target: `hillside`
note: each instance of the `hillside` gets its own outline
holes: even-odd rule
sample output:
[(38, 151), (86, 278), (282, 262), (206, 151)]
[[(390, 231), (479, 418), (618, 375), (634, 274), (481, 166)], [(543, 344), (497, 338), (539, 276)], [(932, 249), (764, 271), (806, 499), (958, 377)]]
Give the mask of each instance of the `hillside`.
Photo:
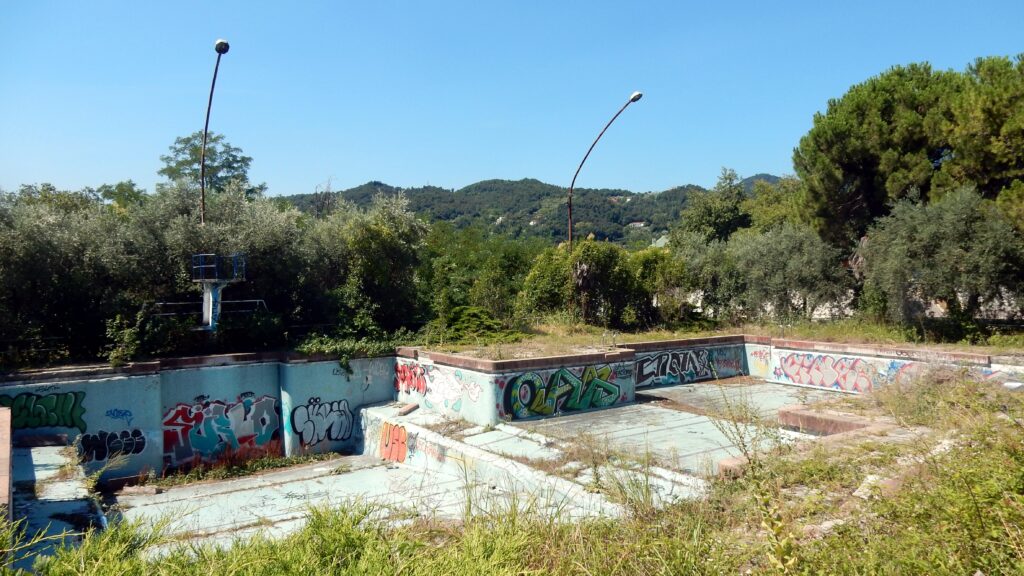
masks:
[[(340, 199), (360, 206), (367, 206), (376, 194), (393, 195), (404, 192), (414, 212), (430, 220), (448, 221), (458, 227), (476, 224), (514, 236), (535, 236), (554, 240), (565, 238), (567, 225), (566, 188), (545, 183), (535, 179), (516, 180), (486, 180), (455, 190), (429, 186), (402, 189), (375, 180), (350, 189), (329, 193), (292, 195), (281, 198), (303, 211), (312, 213), (329, 211)], [(665, 232), (679, 217), (680, 211), (685, 207), (688, 194), (704, 189), (695, 185), (686, 185), (659, 192), (639, 193), (618, 189), (575, 189), (573, 205), (576, 235), (583, 236), (593, 233), (596, 238), (617, 241), (647, 242), (650, 237)], [(777, 177), (765, 174), (759, 174), (743, 181), (746, 187), (751, 187), (756, 180), (778, 181)]]

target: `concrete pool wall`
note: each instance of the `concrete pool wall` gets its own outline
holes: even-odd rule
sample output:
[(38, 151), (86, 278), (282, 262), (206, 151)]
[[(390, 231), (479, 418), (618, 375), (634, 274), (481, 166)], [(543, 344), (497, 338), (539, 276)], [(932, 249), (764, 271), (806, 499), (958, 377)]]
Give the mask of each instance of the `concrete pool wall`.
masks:
[(0, 378), (0, 406), (10, 407), (13, 438), (41, 435), (61, 435), (76, 445), (88, 473), (117, 463), (103, 472), (105, 478), (122, 478), (179, 467), (266, 454), (291, 455), (313, 452), (365, 450), (360, 408), (394, 400), (418, 405), (420, 409), (486, 426), (512, 420), (550, 417), (632, 403), (638, 388), (748, 375), (779, 383), (860, 394), (938, 366), (962, 367), (974, 377), (1020, 381), (1024, 376), (1020, 359), (950, 352), (785, 340), (740, 335), (635, 344), (592, 354), (511, 360), (487, 360), (408, 348), (399, 349), (394, 356), (352, 360), (347, 371), (334, 359), (277, 354), (241, 354), (138, 363), (121, 368), (104, 367), (15, 373)]

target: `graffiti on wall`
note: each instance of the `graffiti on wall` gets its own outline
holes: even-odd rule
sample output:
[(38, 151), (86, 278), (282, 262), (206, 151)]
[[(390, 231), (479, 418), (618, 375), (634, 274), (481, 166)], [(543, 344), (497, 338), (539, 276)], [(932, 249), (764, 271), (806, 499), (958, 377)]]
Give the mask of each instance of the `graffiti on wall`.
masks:
[(867, 392), (882, 384), (894, 381), (914, 371), (916, 367), (915, 363), (898, 360), (878, 360), (873, 362), (862, 358), (806, 353), (789, 353), (780, 357), (778, 366), (774, 370), (775, 377), (795, 383), (854, 392)]
[(214, 461), (226, 454), (245, 450), (264, 451), (272, 440), (279, 438), (280, 417), (278, 411), (277, 399), (269, 396), (256, 397), (252, 392), (241, 394), (235, 402), (227, 402), (200, 397), (192, 404), (179, 403), (165, 414), (163, 419), (164, 453), (165, 463), (171, 466), (194, 464), (204, 461)]
[(405, 462), (408, 452), (408, 435), (405, 427), (400, 425), (396, 425), (389, 422), (384, 422), (381, 427), (381, 431), (379, 449), (381, 458), (392, 462), (401, 463)]
[(751, 366), (751, 373), (763, 374), (767, 374), (770, 369), (771, 360), (769, 348), (760, 348), (758, 349), (751, 350), (749, 355), (753, 366)]
[(743, 373), (742, 347), (725, 347), (714, 349), (692, 349), (669, 351), (636, 358), (635, 382), (637, 387), (659, 384), (676, 384), (735, 375)]
[(406, 443), (408, 458), (416, 454), (420, 454), (424, 457), (443, 463), (447, 460), (447, 448), (432, 441), (424, 439), (416, 434), (410, 434), (407, 436)]
[(81, 462), (102, 461), (119, 454), (124, 455), (140, 454), (145, 450), (146, 444), (145, 436), (140, 429), (133, 429), (119, 432), (107, 432), (101, 430), (95, 434), (82, 434), (79, 438), (79, 454)]
[(291, 425), (293, 430), (299, 437), (300, 444), (305, 447), (312, 447), (324, 441), (341, 441), (348, 440), (351, 436), (353, 425), (353, 416), (347, 400), (322, 402), (320, 398), (314, 397), (308, 399), (307, 404), (296, 406), (291, 412)]
[(408, 364), (400, 362), (395, 366), (395, 389), (400, 392), (413, 392), (423, 396), (427, 407), (432, 408), (439, 406), (460, 412), (464, 399), (474, 402), (478, 401), (482, 392), (482, 387), (471, 375), (460, 370), (440, 367), (432, 365)]
[(7, 407), (11, 408), (12, 428), (16, 429), (46, 428), (53, 427), (76, 428), (83, 433), (88, 429), (83, 417), (85, 410), (83, 403), (85, 392), (81, 391), (41, 395), (30, 393), (21, 393), (15, 396), (0, 395), (0, 407)]
[(504, 390), (504, 412), (515, 418), (527, 418), (533, 416), (548, 416), (566, 411), (574, 411), (609, 406), (626, 399), (621, 394), (620, 387), (615, 383), (616, 375), (611, 366), (596, 367), (588, 365), (579, 376), (567, 368), (558, 369), (545, 378), (540, 373), (532, 372), (522, 374), (512, 377), (508, 381), (498, 380), (498, 387)]
[(123, 420), (130, 428), (133, 418), (133, 414), (131, 410), (125, 409), (111, 408), (104, 413), (106, 417), (116, 420)]
[(415, 392), (421, 394), (425, 394), (427, 389), (424, 366), (414, 363), (396, 363), (395, 370), (395, 389), (399, 392)]

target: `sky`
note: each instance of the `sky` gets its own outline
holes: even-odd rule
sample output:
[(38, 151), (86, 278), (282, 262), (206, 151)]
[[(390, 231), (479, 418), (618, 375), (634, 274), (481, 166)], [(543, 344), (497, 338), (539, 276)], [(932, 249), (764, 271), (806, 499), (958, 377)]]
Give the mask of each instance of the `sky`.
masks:
[(567, 188), (582, 157), (600, 130), (636, 89), (645, 95), (618, 118), (595, 148), (577, 180), (578, 187), (658, 191), (685, 184), (713, 185), (724, 166), (741, 174), (792, 174), (792, 151), (830, 99), (895, 65), (926, 61), (936, 68), (962, 70), (977, 57), (1024, 53), (1024, 2), (1013, 1), (676, 1), (657, 2), (520, 0), (320, 2), (133, 2), (8, 0), (0, 8), (0, 189), (14, 191), (22, 184), (49, 182), (67, 190), (131, 179), (151, 192), (160, 180), (161, 157), (176, 138), (202, 129), (218, 37), (228, 39), (232, 50), (222, 58), (209, 128), (253, 158), (249, 179), (267, 184), (271, 195), (308, 193), (329, 183), (335, 191), (375, 180), (402, 187), (429, 185), (457, 189), (481, 180), (534, 178)]

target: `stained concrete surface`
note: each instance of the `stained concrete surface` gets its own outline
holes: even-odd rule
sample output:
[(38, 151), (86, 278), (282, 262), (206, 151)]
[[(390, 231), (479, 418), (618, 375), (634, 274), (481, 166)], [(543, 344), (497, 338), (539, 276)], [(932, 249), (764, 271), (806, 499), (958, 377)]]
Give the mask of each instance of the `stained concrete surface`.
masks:
[(637, 392), (638, 400), (662, 399), (676, 404), (683, 409), (692, 408), (694, 412), (706, 414), (725, 414), (741, 412), (748, 408), (762, 418), (770, 421), (775, 420), (779, 409), (788, 405), (809, 403), (828, 398), (833, 398), (843, 393), (824, 389), (772, 383), (747, 376), (741, 376), (720, 381), (663, 386), (643, 389)]
[[(753, 426), (735, 423), (698, 412), (716, 413), (729, 406), (738, 414), (737, 408), (745, 404), (769, 422), (779, 407), (800, 402), (799, 398), (829, 393), (823, 391), (807, 390), (755, 381), (740, 381), (724, 386), (707, 383), (674, 385), (645, 390), (637, 395), (670, 400), (673, 407), (669, 408), (653, 402), (633, 404), (619, 408), (573, 414), (556, 418), (515, 422), (515, 426), (571, 444), (575, 443), (585, 450), (601, 449), (627, 454), (640, 459), (647, 455), (665, 467), (685, 474), (704, 475), (717, 473), (718, 462), (725, 458), (741, 455), (734, 442), (735, 435), (741, 434), (748, 438), (764, 437), (762, 448), (768, 446), (772, 439), (764, 436), (764, 431)], [(779, 429), (775, 431), (779, 440), (787, 442), (814, 438), (809, 435)], [(686, 411), (685, 407), (691, 407), (694, 411)]]
[(30, 537), (40, 533), (45, 538), (15, 556), (19, 558), (14, 564), (14, 568), (29, 569), (38, 555), (50, 555), (53, 549), (66, 544), (73, 545), (80, 540), (80, 534), (90, 527), (99, 527), (105, 525), (105, 520), (87, 490), (86, 479), (77, 465), (77, 455), (66, 446), (14, 447), (12, 456), (14, 489), (13, 500), (14, 519), (22, 521), (25, 533)]

